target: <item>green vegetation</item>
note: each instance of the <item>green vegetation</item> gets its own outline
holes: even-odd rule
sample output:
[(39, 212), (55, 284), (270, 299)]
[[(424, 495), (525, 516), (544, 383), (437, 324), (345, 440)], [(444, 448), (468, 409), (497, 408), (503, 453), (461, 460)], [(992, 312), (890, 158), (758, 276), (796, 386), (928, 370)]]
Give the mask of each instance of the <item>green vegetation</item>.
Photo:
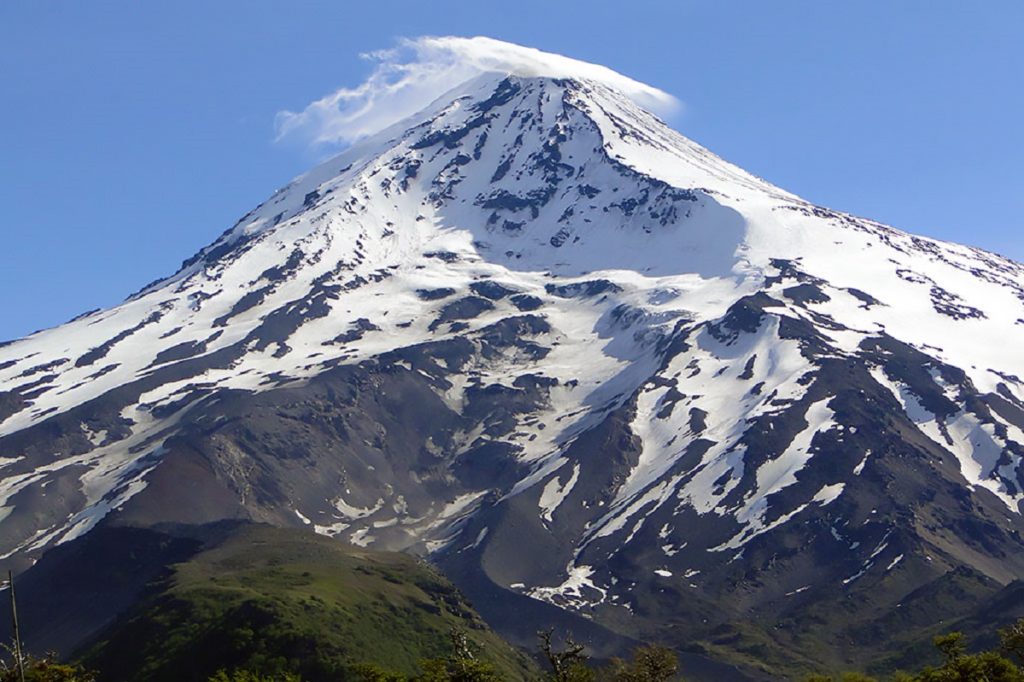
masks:
[[(27, 657), (24, 661), (25, 674), (24, 678), (25, 682), (96, 682), (95, 673), (91, 672), (80, 666), (60, 663), (49, 656), (43, 658)], [(0, 682), (21, 682), (21, 675), (16, 665), (12, 662), (4, 661), (0, 668)]]
[[(938, 667), (928, 666), (915, 673), (896, 672), (892, 677), (893, 682), (1024, 682), (1024, 668), (1019, 664), (1024, 664), (1024, 618), (1007, 628), (999, 631), (1000, 645), (998, 649), (969, 653), (963, 632), (955, 632), (935, 637), (933, 643), (941, 654), (942, 662)], [(806, 678), (808, 682), (876, 682), (876, 678), (856, 673), (845, 673), (838, 678), (816, 675)]]
[(246, 670), (234, 670), (230, 672), (221, 670), (209, 678), (208, 682), (301, 682), (301, 678), (294, 674), (290, 673), (286, 673), (282, 675), (264, 675)]
[(675, 679), (678, 671), (678, 662), (674, 653), (663, 647), (648, 645), (634, 651), (632, 660), (627, 662), (620, 659), (614, 659), (606, 675), (616, 682), (660, 682)]
[[(562, 651), (555, 650), (551, 643), (551, 631), (541, 633), (541, 650), (552, 668), (545, 674), (531, 677), (539, 682), (666, 682), (676, 678), (677, 664), (675, 654), (661, 647), (650, 646), (638, 648), (630, 662), (616, 659), (607, 667), (591, 668), (581, 646), (570, 641)], [(446, 657), (420, 661), (422, 673), (410, 676), (387, 670), (375, 664), (363, 664), (350, 667), (346, 679), (358, 682), (502, 682), (509, 679), (497, 671), (494, 665), (480, 658), (473, 650), (464, 632), (452, 631), (452, 649)], [(236, 670), (229, 674), (222, 671), (210, 678), (207, 682), (299, 682), (295, 677), (278, 678), (268, 677), (245, 670)]]
[(465, 631), (468, 645), (487, 654), (487, 661), (503, 679), (521, 679), (534, 673), (534, 663), (490, 631), (452, 585), (425, 563), (408, 555), (361, 550), (318, 535), (260, 526), (245, 526), (212, 548), (173, 568), (173, 574), (159, 590), (113, 627), (81, 659), (86, 667), (99, 671), (101, 680), (148, 682), (215, 679), (219, 682), (253, 682), (267, 678), (279, 681), (293, 674), (308, 682), (358, 679), (363, 663), (384, 663), (398, 675), (420, 675), (420, 662), (447, 655), (451, 630)]

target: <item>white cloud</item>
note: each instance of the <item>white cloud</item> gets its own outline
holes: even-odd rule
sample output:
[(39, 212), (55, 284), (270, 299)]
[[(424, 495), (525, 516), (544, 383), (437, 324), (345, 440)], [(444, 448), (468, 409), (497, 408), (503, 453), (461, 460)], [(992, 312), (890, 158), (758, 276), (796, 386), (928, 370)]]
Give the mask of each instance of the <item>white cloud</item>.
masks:
[(680, 105), (675, 98), (660, 90), (617, 73), (605, 67), (534, 49), (485, 37), (422, 37), (401, 40), (396, 48), (362, 55), (376, 63), (371, 75), (358, 87), (341, 89), (313, 102), (300, 112), (281, 111), (276, 121), (278, 139), (297, 138), (319, 145), (347, 144), (377, 132), (421, 110), (442, 94), (484, 73), (507, 73), (526, 77), (539, 76), (562, 78), (571, 77), (601, 82), (617, 88), (646, 108), (660, 114), (669, 114)]

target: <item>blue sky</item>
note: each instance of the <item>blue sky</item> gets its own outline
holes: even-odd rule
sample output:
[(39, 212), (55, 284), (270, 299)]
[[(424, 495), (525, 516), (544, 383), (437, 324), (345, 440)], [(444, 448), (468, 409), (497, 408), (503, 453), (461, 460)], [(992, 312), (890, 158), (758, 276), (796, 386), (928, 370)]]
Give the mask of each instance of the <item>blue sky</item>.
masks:
[(684, 134), (758, 175), (815, 202), (874, 218), (912, 232), (969, 243), (1024, 261), (1024, 3), (1014, 0), (975, 3), (927, 0), (857, 2), (786, 1), (536, 2), (273, 2), (266, 0), (161, 3), (3, 0), (0, 11), (0, 339), (20, 336), (93, 308), (110, 306), (151, 280), (167, 273), (321, 155), (293, 139), (275, 142), (275, 115), (282, 110), (297, 111), (331, 91), (360, 83), (373, 67), (358, 54), (391, 46), (402, 35), (486, 35), (605, 65), (677, 96), (686, 106), (669, 121)]

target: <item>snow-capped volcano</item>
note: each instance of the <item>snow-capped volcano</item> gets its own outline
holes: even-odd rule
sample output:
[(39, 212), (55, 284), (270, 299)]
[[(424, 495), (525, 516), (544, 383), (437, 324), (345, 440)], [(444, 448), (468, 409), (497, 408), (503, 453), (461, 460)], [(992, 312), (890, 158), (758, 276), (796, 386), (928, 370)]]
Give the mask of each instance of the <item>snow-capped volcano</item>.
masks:
[(1020, 502), (1024, 493), (1024, 267), (991, 253), (903, 233), (877, 223), (818, 207), (743, 171), (675, 132), (614, 86), (599, 80), (483, 73), (417, 114), (355, 145), (277, 192), (169, 277), (153, 283), (120, 305), (0, 347), (0, 554), (27, 560), (104, 522), (137, 525), (244, 517), (285, 525), (304, 525), (355, 544), (427, 553), (501, 618), (501, 598), (548, 602), (624, 633), (693, 638), (737, 617), (817, 608), (840, 595), (872, 594), (868, 611), (851, 610), (858, 625), (967, 569), (992, 590), (1024, 575)]

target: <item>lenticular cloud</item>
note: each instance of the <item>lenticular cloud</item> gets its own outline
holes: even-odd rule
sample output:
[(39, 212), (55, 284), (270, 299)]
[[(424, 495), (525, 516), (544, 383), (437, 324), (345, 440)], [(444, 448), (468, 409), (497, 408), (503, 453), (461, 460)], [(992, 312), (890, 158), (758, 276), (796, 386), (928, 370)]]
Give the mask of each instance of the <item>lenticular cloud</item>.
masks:
[(660, 114), (669, 114), (679, 106), (677, 100), (665, 92), (622, 75), (605, 67), (534, 49), (485, 37), (422, 37), (401, 40), (395, 48), (362, 55), (376, 63), (371, 75), (358, 87), (340, 89), (308, 105), (300, 112), (282, 111), (277, 115), (277, 139), (296, 138), (318, 145), (344, 145), (377, 132), (420, 110), (442, 94), (484, 73), (505, 73), (527, 77), (539, 76), (563, 78), (572, 77), (605, 83), (625, 93), (643, 107)]

